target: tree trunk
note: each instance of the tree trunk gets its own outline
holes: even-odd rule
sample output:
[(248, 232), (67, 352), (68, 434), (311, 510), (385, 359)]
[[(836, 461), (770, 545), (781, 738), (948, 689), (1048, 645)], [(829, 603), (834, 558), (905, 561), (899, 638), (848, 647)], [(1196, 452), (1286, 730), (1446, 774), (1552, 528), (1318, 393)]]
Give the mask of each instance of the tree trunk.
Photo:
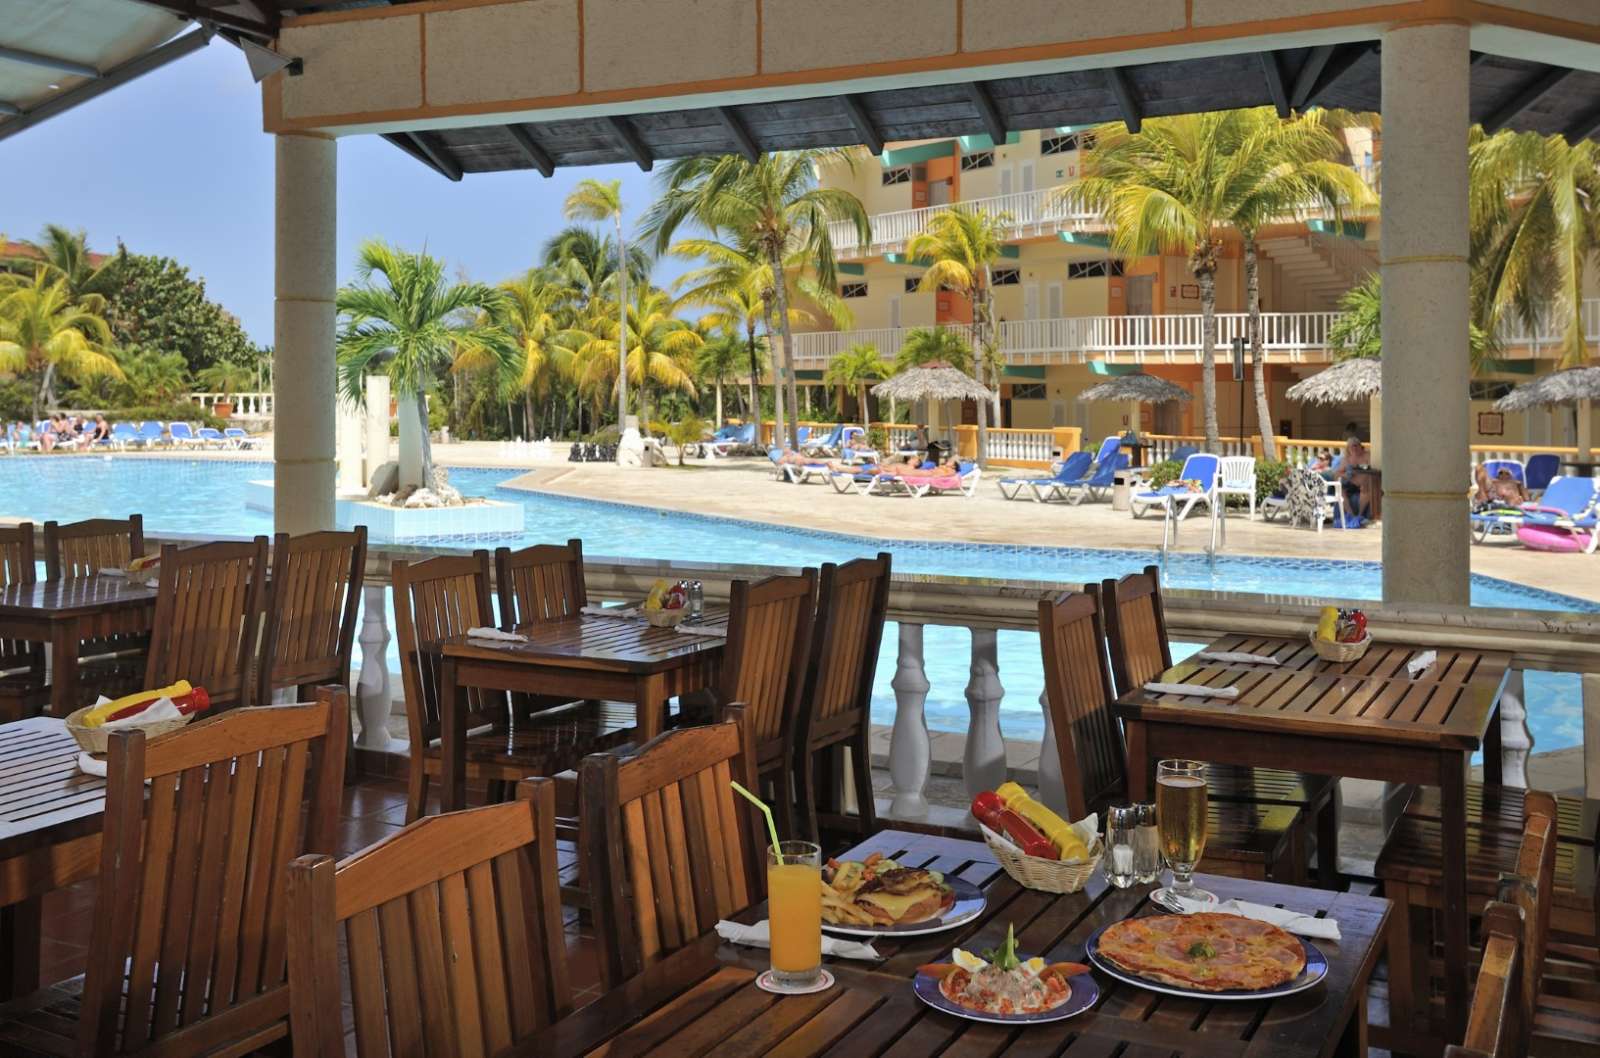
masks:
[(867, 434), (870, 430), (869, 399), (868, 387), (863, 382), (860, 387), (860, 405), (859, 409), (863, 430), (862, 441), (865, 445)]
[(628, 298), (628, 262), (627, 249), (623, 234), (622, 218), (620, 210), (615, 219), (619, 253), (618, 292), (619, 329), (618, 340), (619, 349), (618, 418), (619, 436), (626, 427), (628, 400), (626, 374), (627, 340), (627, 328), (626, 313)]
[(412, 399), (420, 432), (421, 470), (421, 485), (426, 487), (430, 481), (433, 464), (426, 393), (419, 393)]
[(1215, 371), (1215, 357), (1217, 337), (1215, 275), (1211, 269), (1201, 269), (1195, 273), (1200, 288), (1202, 309), (1202, 393), (1203, 417), (1206, 451), (1216, 454), (1221, 452), (1217, 413), (1217, 397)]
[(745, 421), (759, 421), (759, 395), (758, 391), (760, 371), (758, 352), (757, 332), (754, 324), (750, 322), (747, 326), (748, 353), (750, 373)]
[(1247, 235), (1244, 240), (1244, 262), (1246, 282), (1248, 321), (1256, 415), (1264, 458), (1273, 461), (1278, 460), (1275, 437), (1266, 385), (1264, 350), (1261, 332), (1261, 324), (1257, 248), (1253, 235)]
[(45, 365), (39, 390), (35, 397), (33, 408), (33, 423), (36, 424), (40, 418), (42, 408), (48, 408), (54, 403), (53, 384), (55, 365), (52, 361)]
[(788, 301), (781, 246), (769, 245), (767, 252), (773, 278), (773, 289), (776, 301), (774, 309), (782, 340), (782, 356), (783, 386), (787, 393), (788, 435), (798, 447), (798, 393), (792, 357), (792, 337), (788, 309)]
[(716, 381), (715, 408), (714, 426), (717, 430), (721, 430), (723, 419), (723, 384), (722, 379), (719, 375)]

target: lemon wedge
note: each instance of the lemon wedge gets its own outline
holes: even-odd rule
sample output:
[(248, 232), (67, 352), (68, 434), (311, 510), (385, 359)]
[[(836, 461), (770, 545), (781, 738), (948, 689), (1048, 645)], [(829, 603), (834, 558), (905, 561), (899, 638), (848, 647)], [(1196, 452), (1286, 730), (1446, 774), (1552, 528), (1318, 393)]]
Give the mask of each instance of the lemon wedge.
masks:
[(958, 967), (971, 973), (975, 973), (985, 968), (989, 965), (985, 959), (957, 947), (952, 954), (952, 960)]
[(1043, 957), (1034, 957), (1025, 961), (1021, 964), (1021, 968), (1036, 977), (1045, 968), (1046, 963)]

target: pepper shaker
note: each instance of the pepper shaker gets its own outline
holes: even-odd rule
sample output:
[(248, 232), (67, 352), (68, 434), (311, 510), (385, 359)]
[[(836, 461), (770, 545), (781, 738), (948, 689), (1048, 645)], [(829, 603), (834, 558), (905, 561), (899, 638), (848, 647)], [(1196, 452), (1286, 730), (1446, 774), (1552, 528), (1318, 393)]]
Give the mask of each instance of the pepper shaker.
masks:
[(689, 584), (688, 599), (689, 619), (697, 621), (701, 620), (703, 616), (703, 586), (701, 581), (695, 580)]

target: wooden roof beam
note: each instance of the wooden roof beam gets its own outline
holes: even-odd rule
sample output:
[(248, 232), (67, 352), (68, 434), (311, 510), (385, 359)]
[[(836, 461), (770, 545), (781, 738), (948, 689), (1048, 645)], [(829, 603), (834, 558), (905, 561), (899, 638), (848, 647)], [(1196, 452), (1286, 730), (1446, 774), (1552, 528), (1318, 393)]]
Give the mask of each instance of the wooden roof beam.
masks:
[(1575, 71), (1567, 68), (1551, 67), (1527, 83), (1506, 103), (1490, 114), (1482, 123), (1485, 132), (1491, 134), (1500, 131), (1520, 114), (1571, 77)]
[(1569, 142), (1574, 143), (1600, 135), (1600, 106), (1587, 112), (1571, 125), (1563, 131), (1563, 135)]
[(839, 97), (854, 128), (861, 141), (874, 155), (881, 155), (884, 150), (884, 139), (876, 129), (860, 97), (856, 95), (845, 94)]
[(271, 41), (277, 36), (280, 24), (276, 6), (251, 1), (244, 4), (248, 9), (264, 13), (268, 17), (254, 18), (218, 10), (219, 6), (228, 6), (213, 0), (133, 0), (145, 6), (157, 8), (188, 19), (207, 22), (220, 29), (231, 29), (263, 43)]
[(654, 159), (651, 152), (634, 127), (626, 118), (610, 114), (606, 119), (612, 130), (614, 136), (642, 171), (649, 172), (652, 168)]
[(760, 155), (760, 149), (750, 132), (736, 112), (731, 107), (723, 106), (714, 108), (714, 112), (718, 119), (722, 123), (734, 145), (734, 150), (748, 162), (755, 163)]
[(462, 177), (462, 170), (451, 156), (432, 147), (420, 134), (408, 132), (384, 133), (381, 137), (390, 142), (451, 181), (459, 181)]
[(1304, 107), (1313, 88), (1335, 50), (1334, 45), (1323, 45), (1312, 48), (1305, 62), (1297, 73), (1289, 97), (1290, 108), (1298, 111)]
[(968, 84), (969, 97), (994, 145), (999, 146), (1005, 144), (1008, 131), (1004, 120), (987, 86), (979, 81)]
[(1321, 72), (1308, 92), (1304, 101), (1305, 106), (1313, 104), (1329, 89), (1375, 47), (1371, 41), (1340, 47), (1325, 63)]
[(1269, 50), (1257, 54), (1267, 84), (1269, 95), (1279, 118), (1286, 119), (1291, 113), (1288, 90), (1276, 51)]
[(1125, 124), (1130, 133), (1137, 133), (1141, 130), (1143, 114), (1141, 106), (1124, 71), (1117, 67), (1109, 67), (1104, 70), (1109, 87), (1116, 99)]
[(553, 174), (555, 167), (554, 159), (534, 138), (526, 128), (517, 124), (510, 124), (504, 127), (521, 152), (545, 178), (550, 178)]

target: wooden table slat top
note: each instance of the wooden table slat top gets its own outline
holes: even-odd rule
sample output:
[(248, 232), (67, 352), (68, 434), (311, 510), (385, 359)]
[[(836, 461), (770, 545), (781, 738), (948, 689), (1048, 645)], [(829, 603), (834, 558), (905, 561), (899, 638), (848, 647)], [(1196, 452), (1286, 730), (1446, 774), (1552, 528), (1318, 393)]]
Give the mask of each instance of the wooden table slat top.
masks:
[(0, 588), (0, 617), (59, 618), (123, 607), (153, 606), (157, 595), (157, 586), (132, 584), (123, 577), (97, 576), (38, 581), (31, 584), (13, 584)]
[[(647, 672), (672, 667), (709, 650), (722, 648), (727, 641), (722, 637), (704, 636), (651, 626), (642, 621), (585, 614), (576, 617), (521, 626), (516, 631), (528, 637), (526, 642), (495, 641), (456, 636), (440, 641), (439, 648), (444, 656), (459, 659), (498, 661), (529, 661), (547, 665), (579, 665), (633, 672)], [(728, 618), (726, 607), (707, 607), (702, 625), (726, 630)]]
[[(923, 937), (877, 939), (881, 963), (827, 959), (838, 983), (823, 994), (783, 998), (757, 989), (754, 978), (768, 965), (767, 951), (726, 945), (710, 934), (512, 1051), (527, 1056), (760, 1055), (806, 1058), (861, 1056), (1054, 1056), (1058, 1055), (1273, 1056), (1304, 1058), (1345, 1053), (1353, 1038), (1345, 1033), (1364, 1012), (1361, 1000), (1379, 951), (1389, 903), (1376, 898), (1206, 876), (1203, 884), (1226, 897), (1239, 897), (1339, 919), (1341, 942), (1316, 942), (1331, 962), (1325, 982), (1296, 996), (1257, 1002), (1217, 1002), (1168, 996), (1126, 984), (1094, 970), (1102, 995), (1097, 1008), (1061, 1022), (1023, 1027), (983, 1024), (935, 1011), (916, 998), (910, 985), (918, 964), (947, 960), (953, 945), (980, 952), (1003, 941), (1008, 926), (1015, 926), (1021, 953), (1083, 962), (1085, 941), (1102, 926), (1132, 916), (1161, 913), (1148, 902), (1149, 885), (1117, 891), (1097, 876), (1083, 893), (1060, 896), (1021, 888), (1003, 873), (982, 843), (885, 830), (842, 856), (856, 859), (877, 850), (903, 863), (955, 872), (985, 886), (989, 904), (977, 920), (958, 929)], [(738, 917), (755, 922), (767, 914), (760, 904)]]
[(0, 726), (0, 861), (25, 849), (59, 840), (65, 828), (75, 834), (98, 828), (98, 820), (104, 809), (105, 780), (82, 773), (77, 766), (79, 748), (59, 718), (36, 717)]
[(1238, 696), (1230, 699), (1153, 693), (1138, 688), (1122, 696), (1115, 707), (1124, 719), (1179, 719), (1190, 724), (1281, 731), (1291, 727), (1317, 729), (1344, 737), (1390, 742), (1418, 742), (1478, 749), (1511, 662), (1510, 653), (1437, 649), (1437, 659), (1429, 670), (1413, 681), (1404, 667), (1423, 647), (1401, 644), (1374, 644), (1360, 660), (1346, 664), (1326, 663), (1304, 640), (1230, 635), (1215, 641), (1207, 650), (1258, 653), (1279, 658), (1279, 666), (1218, 661), (1192, 657), (1161, 674), (1161, 682), (1239, 688)]

